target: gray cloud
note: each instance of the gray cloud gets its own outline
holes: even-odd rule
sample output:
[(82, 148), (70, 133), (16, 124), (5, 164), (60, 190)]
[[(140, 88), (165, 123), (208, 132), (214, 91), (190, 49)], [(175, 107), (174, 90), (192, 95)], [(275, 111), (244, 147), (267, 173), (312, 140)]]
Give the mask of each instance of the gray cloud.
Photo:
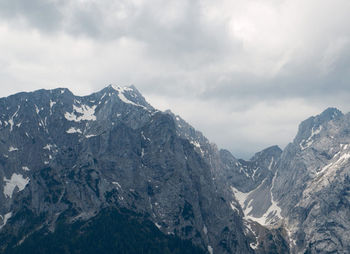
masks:
[(16, 23), (20, 23), (23, 19), (29, 24), (27, 25), (33, 26), (43, 31), (48, 32), (55, 31), (61, 27), (61, 22), (64, 17), (60, 10), (63, 5), (63, 1), (51, 1), (35, 0), (31, 1), (21, 0), (4, 0), (0, 2), (0, 17), (4, 20)]

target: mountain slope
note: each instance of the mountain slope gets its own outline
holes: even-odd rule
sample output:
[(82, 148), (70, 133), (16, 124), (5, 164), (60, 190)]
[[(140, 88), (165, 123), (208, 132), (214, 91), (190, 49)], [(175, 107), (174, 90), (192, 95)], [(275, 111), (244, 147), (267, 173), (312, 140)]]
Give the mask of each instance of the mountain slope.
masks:
[[(252, 228), (262, 225), (273, 230), (280, 231), (280, 235), (287, 241), (292, 253), (350, 253), (349, 239), (350, 225), (348, 218), (350, 214), (349, 178), (350, 170), (350, 114), (343, 115), (340, 111), (334, 108), (329, 108), (319, 115), (311, 117), (300, 124), (298, 133), (293, 141), (283, 151), (275, 149), (275, 154), (265, 158), (265, 162), (259, 162), (256, 168), (262, 168), (270, 160), (268, 168), (270, 172), (264, 175), (258, 186), (244, 183), (245, 181), (236, 181), (237, 177), (232, 177), (231, 184), (236, 197), (240, 201), (246, 222)], [(253, 170), (244, 170), (247, 174), (246, 178), (251, 178), (256, 174), (253, 166)], [(255, 156), (246, 165), (251, 165), (255, 158), (272, 148), (268, 148)], [(231, 157), (231, 168), (237, 167), (237, 160)]]
[(350, 114), (344, 115), (337, 109), (329, 108), (319, 115), (308, 119), (300, 124), (298, 133), (293, 142), (286, 147), (278, 164), (276, 182), (273, 191), (282, 209), (282, 214), (287, 220), (296, 252), (317, 253), (350, 253), (349, 239), (350, 225), (349, 219), (350, 211), (349, 181), (350, 165), (349, 161), (350, 155), (349, 145), (350, 139)]
[[(293, 142), (287, 146), (283, 152), (277, 147), (268, 148), (256, 154), (250, 161), (238, 160), (227, 151), (217, 149), (215, 145), (210, 143), (198, 132), (191, 129), (179, 118), (180, 129), (185, 129), (182, 135), (187, 137), (199, 152), (211, 166), (216, 184), (226, 194), (226, 198), (231, 202), (232, 209), (243, 216), (246, 229), (246, 236), (251, 239), (251, 246), (257, 252), (262, 251), (275, 251), (279, 253), (287, 253), (289, 248), (294, 253), (350, 253), (349, 240), (349, 182), (350, 114), (344, 115), (338, 110), (334, 108), (329, 108), (319, 115), (308, 119), (300, 124), (298, 133)], [(274, 239), (273, 244), (269, 245), (266, 239)], [(232, 191), (235, 196), (230, 198)]]
[(0, 100), (0, 251), (8, 253), (55, 253), (82, 253), (95, 252), (150, 253), (349, 253), (350, 211), (350, 114), (343, 115), (338, 109), (330, 108), (319, 115), (308, 119), (301, 123), (295, 139), (283, 151), (275, 145), (257, 153), (248, 161), (235, 158), (229, 151), (220, 149), (180, 117), (168, 111), (161, 112), (153, 108), (134, 87), (123, 87), (111, 85), (98, 92), (82, 97), (73, 95), (68, 89), (41, 90), (30, 93), (19, 93)]
[[(265, 228), (265, 226), (275, 225), (279, 223), (280, 219), (280, 209), (272, 198), (272, 183), (275, 178), (275, 166), (282, 152), (280, 148), (276, 146), (269, 147), (257, 153), (248, 161), (237, 159), (228, 151), (223, 149), (218, 149), (216, 145), (212, 143), (200, 132), (196, 130), (179, 116), (177, 116), (168, 111), (176, 123), (178, 135), (189, 140), (197, 152), (210, 167), (211, 172), (215, 186), (217, 191), (221, 192), (226, 201), (228, 201), (233, 211), (243, 219), (243, 225), (246, 238), (249, 240), (251, 248), (257, 253), (289, 253), (288, 235), (284, 229)], [(256, 223), (257, 220), (260, 224)]]
[(214, 183), (211, 168), (195, 149), (189, 140), (178, 135), (176, 123), (169, 114), (160, 112), (149, 105), (134, 87), (109, 86), (97, 93), (83, 97), (74, 96), (68, 89), (42, 90), (31, 93), (21, 93), (0, 100), (0, 108), (3, 113), (0, 119), (0, 145), (1, 161), (0, 166), (1, 188), (0, 201), (1, 227), (0, 232), (1, 248), (11, 249), (23, 245), (42, 231), (55, 232), (63, 213), (68, 224), (93, 220), (106, 208), (124, 209), (141, 214), (159, 228), (164, 235), (174, 235), (184, 240), (189, 240), (204, 251), (219, 253), (253, 253), (245, 234), (241, 215), (234, 212)]
[(58, 253), (151, 253), (189, 253), (205, 253), (204, 251), (193, 246), (190, 241), (184, 241), (174, 236), (168, 236), (161, 233), (158, 229), (151, 221), (145, 220), (141, 217), (131, 212), (108, 209), (104, 209), (98, 215), (87, 221), (78, 221), (71, 223), (67, 223), (62, 215), (58, 220), (56, 228), (54, 232), (50, 232), (43, 228), (35, 232), (31, 235), (21, 244), (15, 247), (5, 250), (5, 253), (14, 254), (27, 253)]

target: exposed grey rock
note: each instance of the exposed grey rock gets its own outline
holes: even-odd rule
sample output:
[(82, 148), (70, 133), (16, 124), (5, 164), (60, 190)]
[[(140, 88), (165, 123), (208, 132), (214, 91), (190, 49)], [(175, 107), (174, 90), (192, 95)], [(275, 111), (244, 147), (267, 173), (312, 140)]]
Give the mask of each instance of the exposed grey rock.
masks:
[[(215, 184), (212, 169), (193, 142), (179, 134), (177, 124), (169, 114), (160, 112), (151, 107), (134, 87), (124, 88), (111, 85), (97, 93), (83, 97), (74, 96), (68, 89), (42, 90), (31, 93), (22, 93), (0, 99), (0, 107), (2, 114), (0, 118), (0, 190), (0, 211), (1, 217), (0, 248), (20, 244), (32, 233), (46, 227), (51, 231), (55, 230), (56, 221), (63, 213), (71, 222), (93, 218), (104, 208), (111, 207), (125, 208), (148, 216), (164, 234), (175, 234), (183, 239), (189, 239), (195, 244), (210, 252), (219, 253), (253, 253), (245, 234), (242, 217), (232, 209), (229, 202)], [(5, 239), (20, 239), (15, 242)]]
[(349, 239), (350, 225), (349, 217), (350, 213), (349, 198), (349, 160), (350, 152), (348, 146), (350, 139), (350, 115), (343, 115), (338, 109), (330, 108), (318, 116), (312, 117), (301, 123), (298, 133), (293, 142), (286, 147), (277, 166), (277, 175), (273, 192), (282, 210), (282, 214), (285, 218), (292, 237), (291, 238), (295, 253), (350, 253)]
[[(284, 254), (289, 252), (289, 247), (287, 243), (288, 236), (286, 234), (282, 235), (283, 229), (274, 229), (254, 230), (263, 226), (256, 227), (256, 220), (265, 225), (279, 225), (280, 218), (274, 209), (271, 198), (272, 181), (274, 177), (276, 164), (282, 152), (278, 146), (274, 146), (267, 148), (262, 151), (257, 153), (248, 161), (237, 159), (228, 151), (223, 149), (219, 150), (215, 144), (211, 143), (204, 137), (202, 133), (196, 130), (179, 116), (176, 116), (168, 111), (175, 121), (177, 125), (177, 131), (180, 136), (189, 140), (197, 152), (210, 166), (213, 179), (215, 183), (216, 189), (230, 204), (233, 211), (243, 219), (244, 229), (245, 235), (250, 242), (250, 246), (254, 249), (256, 253), (279, 253), (282, 249)], [(265, 215), (264, 219), (260, 219), (263, 215)], [(267, 237), (272, 239), (267, 241)], [(271, 238), (272, 235), (276, 236)]]
[(308, 119), (301, 123), (295, 139), (283, 151), (275, 145), (257, 153), (248, 161), (235, 158), (229, 151), (220, 149), (180, 117), (169, 112), (160, 112), (149, 105), (135, 87), (121, 87), (111, 85), (98, 92), (84, 97), (75, 96), (67, 89), (41, 90), (30, 93), (21, 93), (0, 99), (0, 248), (20, 244), (33, 233), (44, 228), (50, 231), (55, 231), (57, 221), (64, 215), (72, 223), (79, 220), (88, 221), (97, 215), (105, 208), (128, 209), (144, 216), (151, 221), (165, 234), (174, 234), (183, 239), (188, 239), (208, 252), (219, 253), (336, 253), (350, 253), (350, 175), (350, 114), (343, 115), (338, 109), (330, 108), (319, 115)]
[[(250, 161), (238, 160), (227, 151), (218, 149), (213, 145), (203, 139), (201, 133), (193, 131), (187, 126), (183, 135), (192, 140), (200, 152), (211, 166), (216, 185), (221, 189), (236, 211), (244, 217), (244, 225), (246, 225), (246, 235), (256, 252), (277, 249), (277, 253), (286, 253), (290, 247), (293, 253), (350, 253), (348, 242), (349, 236), (349, 181), (350, 135), (350, 114), (344, 115), (338, 110), (334, 108), (329, 108), (319, 115), (308, 119), (300, 124), (298, 133), (293, 142), (287, 146), (283, 152), (276, 146), (256, 154)], [(270, 238), (275, 239), (273, 248), (266, 241)], [(236, 197), (230, 199), (230, 187), (232, 187)], [(181, 121), (180, 126), (186, 125)], [(276, 237), (271, 236), (277, 233)]]

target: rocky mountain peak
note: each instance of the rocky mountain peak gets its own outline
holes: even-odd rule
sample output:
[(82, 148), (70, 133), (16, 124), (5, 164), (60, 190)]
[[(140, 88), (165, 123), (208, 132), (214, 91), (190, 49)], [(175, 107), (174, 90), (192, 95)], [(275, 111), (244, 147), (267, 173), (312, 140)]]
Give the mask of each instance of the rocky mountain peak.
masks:
[(41, 90), (29, 93), (20, 93), (0, 100), (0, 171), (0, 250), (15, 248), (14, 244), (32, 241), (30, 236), (37, 234), (44, 236), (56, 231), (60, 222), (67, 227), (75, 222), (84, 223), (90, 220), (94, 221), (104, 208), (120, 211), (122, 209), (139, 214), (152, 223), (153, 229), (165, 235), (172, 235), (191, 242), (205, 251), (220, 253), (252, 253), (244, 233), (244, 229), (240, 215), (233, 210), (228, 200), (224, 198), (223, 191), (215, 189), (213, 172), (206, 158), (210, 157), (211, 147), (207, 139), (176, 116), (155, 110), (133, 86), (127, 87), (109, 85), (98, 92), (85, 96), (76, 96), (67, 89)]
[(113, 84), (110, 84), (110, 85), (103, 89), (99, 92), (102, 96), (106, 96), (109, 97), (112, 95), (116, 95), (117, 99), (126, 104), (133, 105), (133, 106), (142, 107), (149, 110), (154, 110), (154, 109), (145, 99), (135, 86), (131, 85), (132, 86), (121, 86)]
[(271, 146), (255, 154), (250, 160), (253, 161), (261, 160), (262, 159), (266, 160), (266, 159), (274, 157), (275, 159), (279, 158), (282, 153), (282, 149), (279, 146), (275, 145), (273, 146)]
[[(48, 236), (56, 240), (60, 224), (64, 229), (75, 227), (78, 232), (90, 234), (110, 223), (110, 215), (126, 217), (125, 221), (136, 219), (141, 231), (150, 230), (165, 237), (173, 237), (189, 241), (200, 248), (200, 252), (221, 254), (238, 253), (289, 253), (289, 249), (297, 253), (318, 253), (325, 245), (332, 254), (339, 248), (348, 254), (350, 248), (348, 243), (349, 222), (350, 114), (344, 115), (336, 108), (329, 108), (320, 114), (301, 122), (296, 140), (282, 151), (278, 146), (271, 146), (257, 153), (249, 160), (236, 159), (229, 151), (220, 149), (179, 116), (168, 111), (161, 112), (153, 108), (134, 86), (110, 85), (97, 92), (86, 96), (76, 96), (67, 89), (61, 88), (16, 94), (0, 100), (0, 251), (22, 248), (24, 254), (32, 243), (45, 243)], [(88, 231), (79, 225), (94, 225), (104, 223), (102, 227), (92, 226)], [(111, 232), (120, 234), (116, 225)]]
[(340, 119), (344, 116), (342, 112), (335, 108), (328, 108), (320, 114), (309, 118), (305, 120), (299, 125), (298, 132), (293, 142), (295, 144), (300, 147), (301, 151), (311, 146), (325, 128), (328, 123), (332, 121), (336, 121)]
[(334, 107), (329, 107), (320, 114), (318, 116), (319, 118), (325, 120), (323, 121), (328, 121), (334, 119), (338, 117), (343, 116), (343, 113), (338, 109)]

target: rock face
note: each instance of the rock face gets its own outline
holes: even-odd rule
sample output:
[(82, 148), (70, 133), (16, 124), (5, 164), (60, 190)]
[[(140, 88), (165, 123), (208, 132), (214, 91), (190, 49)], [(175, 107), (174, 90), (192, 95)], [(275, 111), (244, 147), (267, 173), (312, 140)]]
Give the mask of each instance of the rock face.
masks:
[[(244, 186), (235, 180), (230, 181), (233, 190), (242, 207), (245, 219), (255, 233), (260, 231), (254, 226), (264, 226), (273, 230), (268, 233), (279, 232), (278, 238), (283, 240), (278, 246), (283, 246), (287, 243), (292, 253), (349, 253), (350, 209), (349, 175), (350, 171), (350, 114), (343, 115), (340, 111), (334, 108), (329, 108), (319, 115), (309, 118), (300, 124), (298, 133), (293, 142), (286, 147), (283, 152), (277, 148), (269, 148), (253, 157), (249, 165), (253, 165), (254, 158), (266, 154), (258, 164), (260, 170), (267, 173), (261, 174), (263, 180), (257, 181), (257, 187), (250, 183)], [(258, 247), (267, 239), (260, 234), (256, 235)], [(247, 179), (254, 174), (254, 168), (247, 173)], [(231, 159), (230, 165), (235, 168), (235, 160)]]
[(181, 118), (173, 116), (180, 126), (178, 129), (182, 136), (189, 140), (210, 166), (214, 176), (215, 185), (223, 192), (226, 199), (230, 202), (232, 209), (242, 216), (246, 235), (256, 253), (265, 252), (286, 253), (290, 252), (295, 253), (350, 253), (349, 239), (350, 225), (350, 198), (349, 194), (350, 148), (350, 114), (343, 115), (340, 111), (334, 108), (329, 108), (319, 115), (308, 119), (301, 123), (295, 139), (283, 151), (275, 145), (258, 153), (248, 161), (237, 159), (229, 152), (224, 150), (219, 150), (197, 131), (185, 124)]
[[(197, 152), (210, 167), (216, 189), (230, 205), (233, 211), (243, 219), (243, 222), (245, 235), (255, 253), (289, 253), (290, 249), (288, 242), (288, 236), (285, 229), (280, 227), (281, 218), (280, 209), (272, 198), (272, 182), (274, 181), (276, 173), (276, 165), (281, 155), (282, 151), (278, 146), (274, 146), (267, 148), (262, 151), (257, 153), (248, 161), (237, 159), (228, 151), (223, 149), (219, 150), (215, 144), (211, 143), (204, 137), (202, 133), (196, 130), (182, 119), (180, 116), (176, 116), (170, 112), (166, 112), (171, 115), (176, 122), (178, 135), (189, 140)], [(263, 227), (268, 225), (269, 228)]]
[(215, 253), (253, 253), (244, 232), (244, 225), (241, 215), (233, 210), (221, 191), (217, 190), (211, 168), (188, 138), (184, 138), (178, 131), (179, 126), (170, 114), (158, 111), (148, 104), (135, 87), (121, 87), (112, 85), (97, 93), (84, 97), (74, 96), (68, 89), (42, 90), (31, 93), (21, 93), (0, 100), (0, 109), (2, 113), (0, 120), (0, 203), (0, 249), (9, 253), (23, 246), (39, 232), (50, 234), (56, 232), (57, 224), (73, 225), (73, 223), (93, 220), (105, 209), (113, 208), (117, 211), (124, 209), (142, 215), (143, 219), (151, 222), (165, 235), (173, 235), (183, 240), (189, 240), (204, 252)]
[(293, 142), (286, 147), (277, 166), (277, 174), (273, 192), (282, 210), (282, 214), (286, 219), (291, 235), (291, 242), (296, 253), (350, 253), (349, 239), (350, 235), (350, 202), (349, 181), (350, 165), (349, 161), (350, 155), (349, 143), (350, 139), (350, 114), (343, 115), (338, 109), (330, 108), (318, 116), (309, 118), (300, 124), (298, 133)]
[(134, 87), (123, 87), (111, 85), (98, 92), (84, 97), (75, 96), (68, 89), (41, 90), (31, 93), (19, 93), (0, 100), (0, 253), (95, 253), (100, 252), (141, 253), (350, 253), (350, 223), (350, 117), (333, 108), (328, 109), (319, 115), (308, 119), (301, 123), (297, 136), (283, 151), (275, 145), (257, 153), (248, 161), (235, 158), (229, 151), (220, 149), (180, 117), (168, 111), (161, 112), (153, 108)]

